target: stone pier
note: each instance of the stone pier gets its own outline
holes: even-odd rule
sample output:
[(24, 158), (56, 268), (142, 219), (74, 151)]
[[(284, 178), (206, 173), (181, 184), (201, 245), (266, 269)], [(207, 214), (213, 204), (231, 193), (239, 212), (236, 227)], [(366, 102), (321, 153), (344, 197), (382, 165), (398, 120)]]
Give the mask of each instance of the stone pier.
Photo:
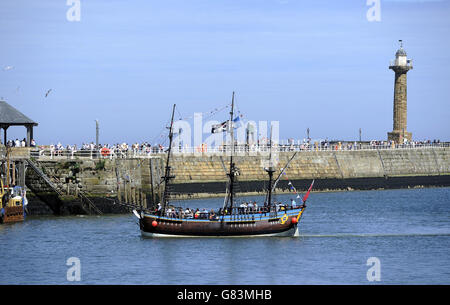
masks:
[[(288, 180), (293, 182), (298, 192), (303, 192), (315, 178), (314, 191), (402, 188), (436, 186), (450, 186), (450, 147), (430, 147), (413, 149), (390, 149), (351, 151), (304, 151), (298, 152), (278, 185), (278, 192), (289, 191)], [(103, 213), (116, 213), (128, 211), (113, 203), (117, 201), (129, 203), (137, 207), (142, 205), (149, 207), (160, 201), (162, 190), (162, 180), (165, 156), (156, 156), (151, 158), (87, 160), (59, 160), (35, 161), (48, 175), (59, 180), (63, 189), (67, 190), (66, 196), (68, 206), (73, 205), (76, 192), (82, 190)], [(176, 177), (173, 182), (174, 199), (198, 198), (224, 195), (227, 179), (222, 162), (228, 167), (227, 157), (207, 154), (189, 155), (175, 155), (171, 159), (172, 172)], [(234, 160), (240, 171), (240, 190), (246, 194), (263, 194), (267, 181), (267, 175), (263, 168), (268, 155), (259, 153), (253, 155), (235, 156)], [(285, 165), (292, 156), (294, 152), (282, 152), (277, 155), (279, 161), (276, 169), (275, 176), (279, 173), (279, 169)], [(32, 172), (26, 171), (26, 183), (29, 188), (39, 182), (33, 178)], [(33, 201), (33, 194), (30, 194), (30, 201)]]

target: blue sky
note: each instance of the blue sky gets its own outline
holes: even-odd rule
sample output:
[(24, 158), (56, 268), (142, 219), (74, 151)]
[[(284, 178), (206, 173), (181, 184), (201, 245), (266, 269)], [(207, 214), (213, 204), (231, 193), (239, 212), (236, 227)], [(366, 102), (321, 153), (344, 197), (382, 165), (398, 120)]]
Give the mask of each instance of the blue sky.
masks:
[[(159, 134), (169, 118), (172, 104), (176, 103), (180, 112), (176, 116), (190, 117), (195, 112), (207, 112), (228, 104), (235, 90), (238, 108), (248, 121), (280, 121), (280, 138), (305, 139), (307, 127), (311, 128), (311, 138), (357, 140), (359, 127), (365, 140), (377, 139), (384, 140), (392, 129), (393, 90), (394, 74), (388, 67), (398, 47), (398, 40), (403, 38), (405, 50), (414, 63), (414, 69), (408, 73), (408, 128), (415, 140), (434, 139), (449, 141), (450, 55), (450, 1), (381, 0), (381, 22), (369, 22), (366, 17), (369, 7), (364, 0), (337, 1), (251, 0), (203, 0), (131, 1), (81, 0), (81, 22), (69, 22), (65, 16), (69, 8), (65, 0), (2, 0), (0, 4), (0, 97), (40, 124), (34, 131), (38, 144), (62, 143), (69, 144), (95, 141), (95, 118), (100, 121), (100, 143), (160, 141)], [(9, 137), (25, 137), (25, 128), (11, 127), (8, 131)], [(212, 118), (221, 121), (227, 117), (227, 112), (222, 112)], [(43, 97), (48, 89), (53, 89), (47, 97)]]

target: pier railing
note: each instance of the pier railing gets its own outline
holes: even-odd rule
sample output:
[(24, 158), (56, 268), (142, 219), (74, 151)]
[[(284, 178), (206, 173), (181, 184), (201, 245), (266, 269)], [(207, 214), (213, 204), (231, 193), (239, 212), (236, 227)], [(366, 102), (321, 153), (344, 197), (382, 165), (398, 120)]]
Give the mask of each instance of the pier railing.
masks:
[[(166, 149), (143, 150), (135, 149), (121, 150), (123, 149), (78, 150), (68, 150), (66, 149), (60, 150), (45, 148), (35, 148), (30, 151), (30, 157), (36, 160), (73, 159), (81, 158), (84, 159), (106, 159), (129, 158), (154, 158), (166, 154)], [(398, 150), (425, 149), (442, 148), (446, 148), (450, 147), (450, 142), (445, 142), (441, 143), (429, 143), (389, 144), (374, 144), (352, 143), (339, 144), (317, 145), (304, 143), (302, 144), (281, 144), (272, 146), (272, 153), (281, 152), (338, 151)], [(209, 148), (205, 146), (195, 147), (173, 147), (172, 151), (174, 155), (230, 155), (231, 151), (231, 146), (222, 145), (217, 147)], [(233, 151), (234, 155), (240, 155), (244, 156), (249, 155), (268, 154), (270, 151), (270, 145), (236, 145)]]

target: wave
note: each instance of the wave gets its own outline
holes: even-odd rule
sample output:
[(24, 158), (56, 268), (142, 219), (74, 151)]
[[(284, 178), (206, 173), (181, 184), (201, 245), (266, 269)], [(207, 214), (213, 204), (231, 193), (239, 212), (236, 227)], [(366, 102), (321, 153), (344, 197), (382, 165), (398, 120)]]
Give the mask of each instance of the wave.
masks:
[(326, 234), (300, 234), (300, 237), (355, 237), (412, 237), (416, 236), (418, 237), (425, 236), (423, 237), (430, 236), (450, 236), (450, 232), (437, 232), (433, 233), (348, 233)]

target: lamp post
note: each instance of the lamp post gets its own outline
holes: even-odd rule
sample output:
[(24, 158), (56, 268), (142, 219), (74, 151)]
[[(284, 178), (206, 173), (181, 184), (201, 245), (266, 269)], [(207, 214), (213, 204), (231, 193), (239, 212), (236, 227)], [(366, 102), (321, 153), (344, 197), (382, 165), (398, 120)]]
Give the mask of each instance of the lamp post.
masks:
[(95, 120), (96, 124), (96, 149), (100, 148), (99, 147), (99, 121), (97, 120)]

